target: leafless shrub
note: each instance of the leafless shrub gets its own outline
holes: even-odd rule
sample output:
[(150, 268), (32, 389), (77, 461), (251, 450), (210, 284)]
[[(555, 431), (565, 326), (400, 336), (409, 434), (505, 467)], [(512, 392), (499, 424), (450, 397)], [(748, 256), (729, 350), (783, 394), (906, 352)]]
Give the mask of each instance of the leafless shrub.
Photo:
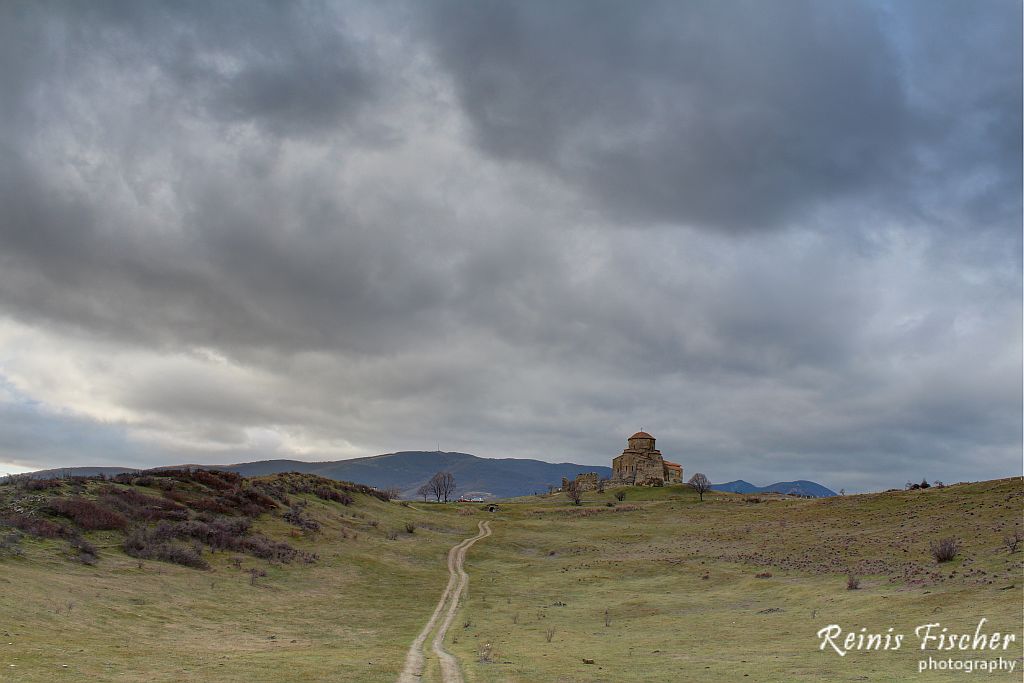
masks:
[(290, 507), (288, 511), (284, 513), (283, 517), (285, 521), (305, 531), (314, 533), (320, 530), (320, 524), (315, 520), (305, 515), (306, 502), (302, 501)]
[(398, 536), (398, 532), (396, 531), (389, 531), (386, 535), (387, 540), (397, 540)]
[(129, 555), (136, 558), (160, 560), (195, 568), (207, 569), (209, 565), (202, 556), (202, 550), (198, 543), (188, 545), (173, 541), (140, 527), (132, 530), (127, 534), (123, 546), (124, 551)]
[(856, 590), (860, 588), (860, 579), (857, 575), (850, 573), (847, 578), (847, 590)]
[(1012, 534), (1003, 537), (1004, 544), (1007, 548), (1009, 553), (1015, 553), (1017, 550), (1019, 545), (1024, 538), (1019, 530), (1015, 530)]
[(266, 572), (264, 569), (258, 568), (253, 567), (248, 570), (250, 577), (250, 585), (256, 585), (258, 578), (262, 578), (266, 576)]
[(611, 624), (611, 618), (610, 613), (608, 608), (606, 608), (604, 612), (604, 625), (608, 628)]
[(578, 506), (581, 504), (582, 496), (582, 492), (580, 484), (575, 480), (569, 482), (566, 488), (566, 493), (568, 498), (573, 504)]
[(617, 491), (616, 491), (614, 495), (615, 499), (619, 501), (623, 501), (626, 495), (626, 494), (625, 490), (621, 489)]
[(554, 635), (556, 631), (554, 627), (550, 627), (544, 631), (544, 636), (547, 643), (551, 643)]
[(930, 550), (933, 557), (938, 563), (947, 562), (953, 560), (959, 551), (960, 545), (958, 541), (952, 537), (948, 537), (931, 542)]
[(91, 566), (96, 564), (98, 559), (98, 552), (96, 547), (91, 543), (79, 535), (69, 540), (69, 544), (75, 555), (75, 559), (83, 564)]
[(410, 534), (414, 534), (417, 525), (413, 522), (405, 522), (405, 531)]

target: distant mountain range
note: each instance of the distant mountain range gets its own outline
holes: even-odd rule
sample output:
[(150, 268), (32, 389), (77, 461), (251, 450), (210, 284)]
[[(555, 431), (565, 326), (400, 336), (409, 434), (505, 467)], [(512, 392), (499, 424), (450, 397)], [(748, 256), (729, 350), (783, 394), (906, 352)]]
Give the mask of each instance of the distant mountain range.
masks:
[(803, 480), (779, 482), (765, 486), (756, 486), (743, 480), (737, 480), (728, 483), (711, 485), (713, 490), (745, 494), (750, 493), (776, 493), (802, 495), (814, 497), (826, 497), (838, 495), (835, 492), (815, 482)]
[[(582, 472), (595, 472), (602, 477), (610, 477), (611, 469), (607, 467), (569, 463), (551, 463), (529, 459), (489, 459), (463, 453), (431, 451), (409, 451), (340, 461), (310, 462), (291, 460), (271, 460), (225, 465), (187, 465), (193, 467), (228, 470), (247, 476), (256, 476), (293, 471), (315, 474), (334, 479), (356, 482), (382, 488), (397, 487), (405, 498), (414, 498), (419, 487), (438, 471), (450, 471), (454, 475), (458, 495), (469, 494), (502, 498), (546, 492), (548, 485), (560, 486), (562, 477), (573, 478)], [(33, 472), (32, 477), (114, 475), (119, 473), (139, 471), (133, 468), (101, 467), (76, 467)]]
[[(560, 486), (562, 477), (573, 478), (579, 473), (596, 472), (599, 477), (611, 477), (610, 467), (566, 463), (551, 463), (529, 459), (499, 459), (483, 458), (466, 453), (431, 451), (408, 451), (339, 461), (309, 462), (293, 460), (270, 460), (224, 465), (179, 465), (171, 467), (199, 467), (232, 471), (247, 476), (258, 476), (291, 471), (315, 474), (333, 479), (356, 482), (382, 488), (397, 487), (405, 498), (415, 498), (417, 489), (438, 471), (450, 471), (454, 475), (458, 495), (467, 494), (502, 498), (546, 492), (548, 485)], [(837, 495), (824, 486), (805, 480), (777, 483), (762, 488), (738, 479), (730, 483), (713, 485), (714, 490), (747, 493), (779, 492), (821, 497)], [(104, 467), (76, 467), (32, 472), (32, 477), (114, 475), (119, 473), (141, 471), (134, 468)]]

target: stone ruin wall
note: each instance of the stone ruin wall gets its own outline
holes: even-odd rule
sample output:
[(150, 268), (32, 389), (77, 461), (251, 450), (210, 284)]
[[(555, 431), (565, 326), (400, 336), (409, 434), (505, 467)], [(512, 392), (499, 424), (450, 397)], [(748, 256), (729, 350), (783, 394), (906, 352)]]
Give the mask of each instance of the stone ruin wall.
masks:
[(596, 490), (598, 486), (598, 474), (593, 472), (578, 475), (575, 480), (579, 490), (583, 492), (588, 491)]
[(664, 469), (662, 459), (645, 458), (637, 460), (636, 467), (635, 485), (650, 486), (662, 486), (664, 483)]

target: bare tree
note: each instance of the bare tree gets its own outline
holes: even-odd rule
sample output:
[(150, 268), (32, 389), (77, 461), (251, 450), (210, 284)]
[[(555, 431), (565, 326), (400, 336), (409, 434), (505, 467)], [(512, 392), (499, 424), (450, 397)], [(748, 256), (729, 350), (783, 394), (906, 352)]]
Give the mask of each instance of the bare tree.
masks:
[(456, 487), (454, 477), (451, 472), (437, 472), (431, 478), (426, 485), (430, 494), (434, 496), (437, 502), (448, 502), (450, 497), (454, 494)]
[(416, 492), (417, 495), (422, 496), (424, 502), (426, 502), (428, 496), (431, 495), (431, 490), (428, 484), (424, 484), (418, 488)]
[(569, 499), (573, 504), (577, 506), (581, 504), (582, 492), (580, 484), (575, 479), (567, 483), (566, 492)]
[(601, 477), (603, 478), (598, 478), (597, 482), (596, 489), (598, 493), (603, 493), (607, 484), (609, 479)]
[(699, 494), (701, 502), (703, 500), (703, 496), (707, 491), (711, 490), (711, 481), (702, 473), (695, 473), (687, 483)]

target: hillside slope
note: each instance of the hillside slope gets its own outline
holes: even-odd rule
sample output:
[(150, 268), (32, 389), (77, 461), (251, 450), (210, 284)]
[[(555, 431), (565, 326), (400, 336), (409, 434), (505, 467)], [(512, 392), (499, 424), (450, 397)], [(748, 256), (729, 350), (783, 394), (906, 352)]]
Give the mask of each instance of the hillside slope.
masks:
[(186, 473), (175, 475), (56, 481), (13, 479), (0, 484), (0, 621), (5, 641), (0, 657), (0, 679), (31, 683), (66, 681), (279, 683), (283, 681), (349, 681), (393, 683), (400, 670), (404, 653), (447, 579), (446, 550), (476, 529), (476, 520), (442, 504), (429, 511), (382, 500), (367, 488), (323, 480), (311, 475), (276, 475), (250, 481), (229, 473)]

